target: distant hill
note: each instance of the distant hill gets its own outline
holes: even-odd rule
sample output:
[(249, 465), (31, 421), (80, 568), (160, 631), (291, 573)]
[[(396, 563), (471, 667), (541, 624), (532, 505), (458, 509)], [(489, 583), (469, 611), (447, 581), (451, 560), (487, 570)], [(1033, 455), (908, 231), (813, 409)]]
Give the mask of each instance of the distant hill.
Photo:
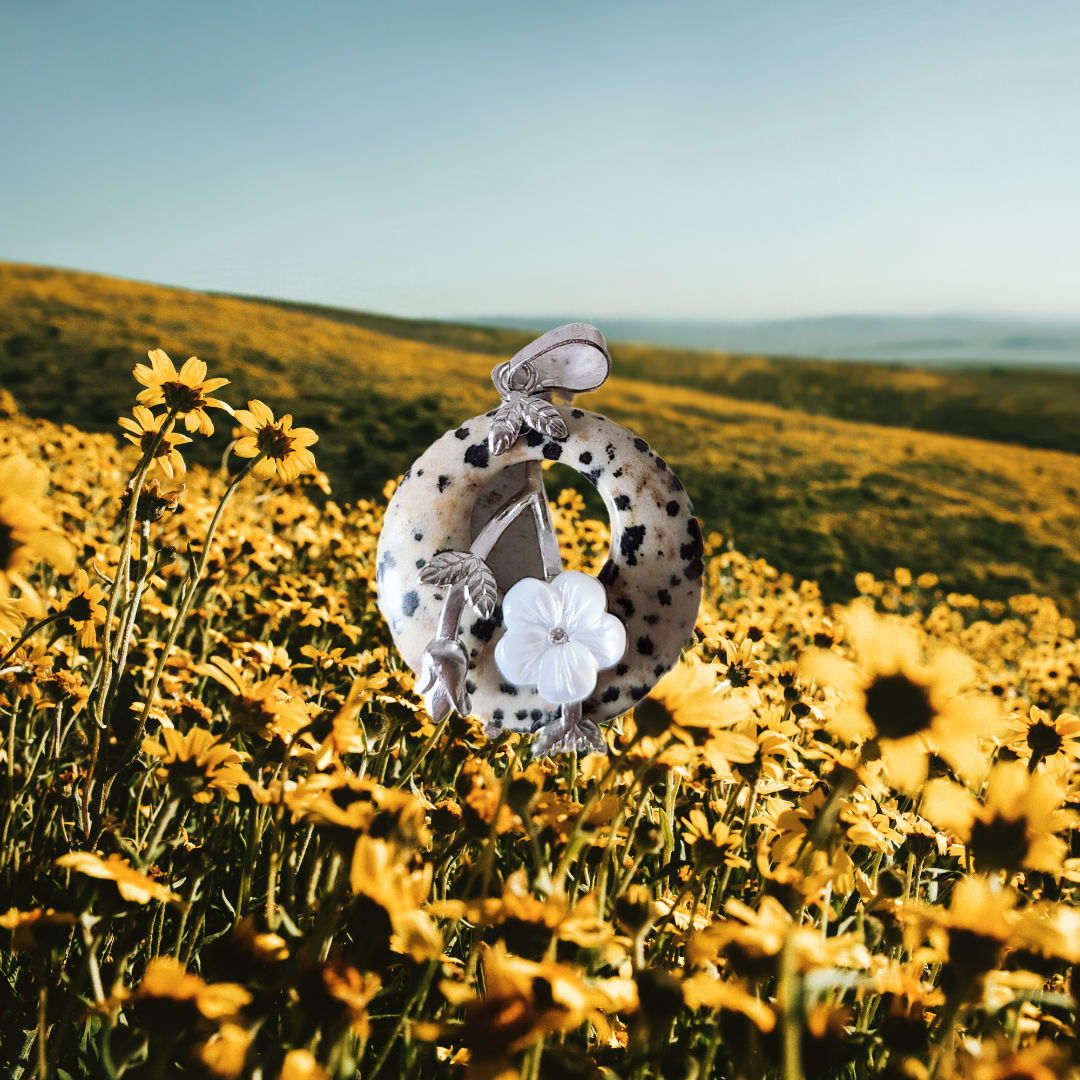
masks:
[[(996, 600), (1031, 590), (1056, 596), (1069, 613), (1080, 612), (1080, 455), (847, 420), (827, 415), (855, 385), (868, 403), (951, 402), (962, 413), (971, 394), (956, 374), (900, 369), (819, 365), (615, 345), (614, 375), (599, 393), (579, 399), (583, 407), (605, 412), (653, 443), (682, 476), (707, 529), (719, 530), (742, 550), (796, 575), (819, 581), (831, 601), (851, 596), (856, 571), (888, 572), (897, 565), (940, 574), (943, 587)], [(117, 416), (129, 413), (140, 388), (130, 374), (149, 348), (162, 347), (179, 361), (195, 353), (231, 382), (220, 394), (237, 406), (255, 396), (320, 433), (314, 450), (340, 501), (374, 495), (446, 430), (498, 403), (489, 375), (495, 357), (509, 355), (527, 335), (492, 337), (465, 327), (218, 296), (90, 275), (0, 262), (0, 384), (13, 392), (24, 412), (118, 434)], [(1050, 430), (1049, 418), (1080, 431), (1080, 377), (1059, 375), (1043, 384), (1042, 414), (1021, 396), (995, 404), (991, 383), (982, 384), (988, 426), (1025, 423), (1034, 431)], [(812, 371), (822, 390), (789, 408), (749, 398), (748, 388), (786, 398), (797, 372)], [(219, 459), (232, 425), (219, 413), (217, 436), (184, 448), (210, 465)], [(603, 512), (588, 483), (559, 463), (551, 476), (552, 486), (574, 484)]]
[[(608, 319), (599, 321), (613, 340), (695, 349), (783, 357), (804, 357), (939, 366), (1080, 367), (1080, 321), (997, 319), (951, 316), (828, 316), (822, 317), (752, 322), (673, 321)], [(480, 325), (523, 330), (570, 321), (564, 318), (520, 319), (510, 318), (476, 319)]]

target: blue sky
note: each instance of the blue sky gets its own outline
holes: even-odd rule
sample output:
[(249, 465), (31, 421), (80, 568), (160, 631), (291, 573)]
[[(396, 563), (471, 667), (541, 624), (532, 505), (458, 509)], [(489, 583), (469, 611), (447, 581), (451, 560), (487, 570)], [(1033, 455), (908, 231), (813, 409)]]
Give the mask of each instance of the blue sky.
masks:
[(410, 315), (453, 316), (587, 312), (608, 317), (743, 319), (843, 313), (970, 313), (1080, 316), (1080, 9), (1074, 0), (716, 2), (360, 2), (237, 0), (0, 0), (0, 258), (80, 268), (171, 284), (311, 300)]

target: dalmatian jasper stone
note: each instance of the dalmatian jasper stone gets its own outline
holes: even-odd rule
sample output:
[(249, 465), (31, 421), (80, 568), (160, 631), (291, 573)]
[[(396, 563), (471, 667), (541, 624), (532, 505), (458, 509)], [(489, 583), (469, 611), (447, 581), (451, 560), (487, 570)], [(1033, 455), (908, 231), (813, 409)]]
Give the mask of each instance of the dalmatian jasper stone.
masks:
[[(494, 412), (473, 419), (439, 439), (418, 459), (397, 488), (388, 507), (377, 553), (378, 601), (400, 653), (413, 670), (419, 670), (425, 647), (436, 635), (445, 588), (423, 584), (419, 575), (429, 560), (445, 551), (466, 551), (493, 510), (520, 486), (526, 462), (548, 460), (566, 463), (599, 488), (609, 515), (612, 536), (610, 556), (597, 577), (607, 591), (607, 607), (627, 628), (627, 650), (619, 665), (600, 672), (595, 690), (582, 706), (583, 715), (600, 724), (630, 710), (676, 662), (695, 625), (702, 590), (703, 550), (701, 530), (684, 487), (664, 461), (631, 432), (603, 416), (575, 408), (556, 406), (565, 421), (567, 436), (555, 439), (525, 427), (514, 445), (498, 458), (490, 452), (488, 437)], [(482, 619), (466, 605), (458, 632), (469, 656), (466, 688), (472, 699), (472, 713), (482, 721), (489, 736), (504, 730), (531, 733), (559, 719), (562, 708), (542, 700), (534, 688), (509, 685), (495, 666), (495, 646), (504, 631), (501, 600), (514, 581), (525, 575), (542, 577), (533, 522), (523, 515), (500, 537), (488, 559), (499, 586), (499, 603), (490, 619)]]

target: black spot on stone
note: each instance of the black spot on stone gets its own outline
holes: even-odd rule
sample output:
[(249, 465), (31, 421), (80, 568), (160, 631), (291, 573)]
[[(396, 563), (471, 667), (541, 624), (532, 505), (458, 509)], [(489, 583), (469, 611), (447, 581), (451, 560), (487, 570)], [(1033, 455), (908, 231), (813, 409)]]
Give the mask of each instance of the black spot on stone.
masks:
[(613, 478), (619, 478), (623, 475), (624, 471), (622, 467), (618, 468), (613, 474)]
[(455, 437), (460, 440), (464, 440), (469, 436), (470, 432), (467, 427), (461, 427), (455, 431)]
[(668, 515), (673, 517), (677, 515), (679, 511), (679, 503), (675, 500), (671, 500), (666, 505), (666, 510)]
[(645, 525), (636, 525), (628, 528), (623, 531), (620, 541), (620, 551), (622, 555), (629, 556), (636, 552), (643, 541), (645, 533)]
[(421, 478), (424, 474), (424, 470), (422, 468), (417, 470), (417, 474), (416, 475)]
[(672, 574), (669, 583), (670, 587), (675, 588), (682, 582), (678, 575)]
[(639, 437), (634, 439), (634, 445), (639, 452), (648, 452), (649, 446), (647, 442)]
[(414, 533), (414, 540), (418, 542), (423, 540), (423, 531), (418, 531)]
[(623, 615), (624, 621), (633, 616), (635, 609), (632, 601), (625, 597), (620, 597), (616, 602), (617, 606), (621, 609)]
[(500, 721), (504, 719), (504, 713), (502, 709), (495, 709), (493, 712), (493, 720)]
[(530, 428), (526, 430), (525, 435), (527, 443), (531, 448), (539, 445), (544, 442), (545, 436), (540, 432)]
[(704, 565), (702, 560), (699, 556), (684, 568), (684, 572), (687, 578), (691, 580), (695, 580), (701, 577), (704, 569)]
[(539, 709), (533, 709), (530, 714), (532, 721), (539, 721), (543, 719), (543, 711)]
[(402, 611), (405, 616), (410, 617), (414, 615), (420, 603), (420, 599), (418, 594), (415, 590), (411, 590), (402, 596)]
[(698, 543), (691, 541), (680, 546), (680, 557), (684, 560), (690, 560), (700, 555), (701, 549)]
[(470, 629), (471, 633), (479, 640), (489, 643), (495, 631), (502, 623), (502, 618), (501, 607), (496, 607), (491, 618), (487, 619), (479, 619), (473, 623)]
[(620, 695), (620, 689), (616, 686), (611, 686), (602, 693), (601, 700), (606, 703), (615, 701)]
[(493, 410), (486, 413), (485, 416), (491, 418), (489, 417), (493, 417), (497, 414), (498, 410)]
[(437, 486), (440, 493), (444, 491), (448, 487), (452, 485), (453, 481), (451, 477), (446, 475), (440, 475), (437, 482)]
[(652, 625), (656, 625), (660, 619), (659, 615), (655, 613), (652, 613), (644, 616), (644, 620), (647, 624)]
[(411, 473), (411, 470), (407, 470), (405, 474), (404, 474), (399, 482), (399, 486), (403, 485), (410, 477)]
[(666, 470), (668, 467), (665, 460), (657, 456), (656, 461), (657, 466), (662, 470)]
[(592, 464), (593, 456), (588, 450), (579, 455), (579, 462), (586, 465)]
[(469, 695), (475, 694), (477, 688), (475, 683), (470, 680), (466, 680), (466, 690)]
[(690, 517), (687, 523), (687, 531), (703, 551), (703, 540), (700, 525), (696, 518)]
[(597, 576), (598, 581), (606, 587), (610, 587), (618, 577), (619, 569), (616, 564), (608, 560), (601, 569)]
[(484, 468), (488, 467), (489, 461), (489, 448), (486, 442), (471, 445), (464, 454), (464, 462), (478, 468)]
[(627, 664), (621, 663), (616, 667), (616, 675), (621, 677), (627, 673), (629, 669)]
[(593, 699), (591, 698), (582, 703), (582, 711), (583, 715), (589, 715), (597, 711), (598, 703)]
[(653, 655), (655, 647), (651, 637), (643, 636), (637, 640), (637, 650), (640, 655)]
[(585, 414), (582, 410), (578, 409), (574, 409), (571, 414), (573, 418), (579, 419), (583, 418)]
[(518, 688), (508, 683), (500, 683), (499, 686), (500, 691), (510, 696), (517, 696)]
[(501, 719), (496, 719), (493, 714), (493, 719), (491, 723), (491, 729), (496, 730), (501, 729), (503, 725)]
[(645, 697), (648, 693), (650, 687), (642, 685), (643, 686), (631, 686), (629, 689), (629, 693), (633, 701), (638, 701)]
[(671, 483), (671, 489), (674, 491), (679, 492), (683, 491), (683, 486), (678, 477), (672, 474)]
[(598, 484), (599, 479), (603, 472), (602, 467), (597, 467), (585, 475), (594, 485)]
[(615, 496), (614, 503), (617, 509), (622, 510), (629, 510), (631, 503), (630, 497), (626, 495)]
[(670, 606), (672, 602), (670, 592), (665, 589), (659, 589), (657, 595), (660, 603), (665, 606)]
[(659, 677), (664, 674), (667, 669), (666, 665), (662, 664), (657, 664), (654, 668), (654, 676)]
[(609, 462), (614, 461), (617, 454), (617, 449), (614, 444), (610, 443), (606, 445), (605, 449)]
[(558, 442), (550, 441), (544, 445), (543, 452), (544, 458), (555, 461), (560, 460), (562, 453), (562, 447)]
[(528, 710), (520, 709), (515, 712), (516, 719), (520, 721), (525, 720), (528, 716)]
[(422, 558), (417, 559), (415, 564), (418, 569), (426, 565), (426, 560)]

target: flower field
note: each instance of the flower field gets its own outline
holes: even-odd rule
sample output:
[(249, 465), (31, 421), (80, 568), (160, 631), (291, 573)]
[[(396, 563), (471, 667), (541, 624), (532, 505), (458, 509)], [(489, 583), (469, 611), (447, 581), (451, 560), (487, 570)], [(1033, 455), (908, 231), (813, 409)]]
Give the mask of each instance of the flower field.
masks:
[[(319, 433), (280, 415), (289, 400), (235, 400), (212, 367), (154, 352), (136, 371), (116, 436), (25, 417), (7, 392), (0, 400), (0, 1060), (12, 1077), (433, 1078), (496, 1080), (897, 1077), (1048, 1080), (1077, 1074), (1076, 994), (1080, 992), (1080, 660), (1075, 626), (1053, 600), (1028, 593), (988, 599), (946, 589), (928, 568), (859, 575), (855, 602), (829, 606), (817, 587), (708, 537), (704, 605), (682, 661), (643, 702), (606, 731), (610, 754), (535, 760), (523, 736), (486, 740), (473, 720), (431, 721), (392, 648), (374, 599), (374, 557), (385, 500), (337, 501), (319, 465)], [(566, 568), (596, 572), (610, 537), (573, 490), (562, 491), (553, 509)], [(190, 455), (215, 429), (233, 437), (223, 462), (209, 470)], [(676, 426), (675, 398), (656, 423)]]

